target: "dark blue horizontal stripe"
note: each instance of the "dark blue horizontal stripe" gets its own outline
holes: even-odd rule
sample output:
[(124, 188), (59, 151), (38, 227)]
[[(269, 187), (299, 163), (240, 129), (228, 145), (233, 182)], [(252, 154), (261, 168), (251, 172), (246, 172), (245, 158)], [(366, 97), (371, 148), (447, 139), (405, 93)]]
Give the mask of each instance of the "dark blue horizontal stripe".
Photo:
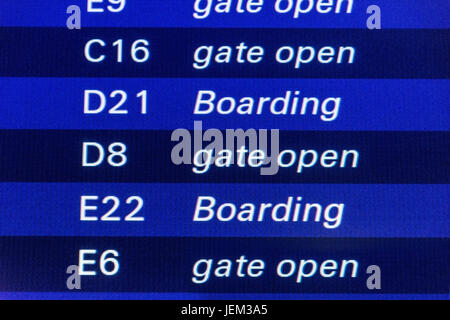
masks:
[[(316, 150), (319, 156), (327, 150), (336, 150), (339, 155), (338, 165), (332, 168), (327, 168), (317, 165), (297, 173), (297, 165), (287, 168), (280, 168), (277, 174), (261, 176), (260, 168), (240, 167), (233, 165), (228, 168), (219, 168), (212, 166), (208, 173), (198, 174), (193, 172), (193, 164), (174, 165), (171, 158), (172, 149), (179, 143), (171, 141), (171, 131), (82, 131), (2, 130), (0, 134), (0, 147), (2, 154), (0, 161), (0, 181), (7, 182), (148, 182), (269, 183), (445, 183), (450, 182), (449, 159), (449, 132), (344, 132), (288, 131), (280, 132), (280, 150), (290, 149), (296, 152), (298, 158), (301, 150)], [(111, 143), (118, 142), (126, 145), (127, 164), (120, 167), (112, 167), (105, 163), (97, 167), (82, 167), (82, 147), (84, 142), (99, 142), (106, 150)], [(353, 156), (348, 157), (344, 168), (339, 167), (343, 150), (356, 150), (359, 154), (357, 167), (352, 168)], [(88, 155), (91, 162), (96, 160), (95, 153), (92, 148)], [(204, 142), (203, 149), (209, 144)], [(194, 150), (190, 150), (193, 158)]]
[[(309, 30), (279, 29), (147, 29), (87, 28), (77, 31), (60, 28), (0, 28), (0, 35), (3, 43), (0, 58), (0, 76), (29, 77), (189, 77), (246, 78), (421, 78), (438, 79), (449, 78), (450, 67), (448, 58), (450, 33), (446, 30), (383, 30), (379, 31), (348, 29), (315, 29)], [(234, 48), (242, 42), (249, 46), (261, 45), (265, 50), (265, 58), (258, 64), (236, 62), (236, 49), (230, 64), (214, 64), (204, 70), (198, 70), (193, 67), (193, 57), (197, 48), (205, 45), (218, 47), (226, 45)], [(317, 62), (317, 55), (315, 60), (296, 69), (293, 62), (284, 65), (275, 61), (276, 51), (282, 46), (312, 46), (317, 51), (326, 46), (334, 46), (336, 53), (333, 62), (326, 64)], [(148, 61), (144, 63), (135, 63), (130, 56), (132, 43), (140, 38), (148, 41), (151, 53)], [(101, 39), (107, 43), (105, 47), (93, 46), (93, 55), (97, 57), (104, 53), (106, 57), (102, 63), (91, 63), (84, 57), (84, 49), (87, 42), (93, 39)], [(343, 63), (337, 64), (337, 51), (341, 47), (352, 46), (355, 50), (354, 63), (348, 65), (349, 53), (344, 54)], [(123, 48), (123, 63), (116, 63), (117, 48), (112, 44), (119, 39), (124, 39)]]
[[(374, 239), (366, 238), (356, 239), (254, 238), (63, 238), (39, 237), (31, 238), (1, 237), (0, 242), (0, 259), (2, 291), (67, 292), (66, 281), (67, 277), (66, 270), (68, 266), (78, 264), (79, 249), (96, 249), (100, 253), (112, 249), (119, 253), (120, 269), (116, 275), (108, 277), (99, 274), (93, 277), (83, 276), (81, 280), (82, 290), (90, 292), (171, 292), (216, 293), (329, 293), (396, 293), (423, 294), (427, 293), (440, 294), (448, 293), (449, 274), (448, 265), (449, 239)], [(331, 259), (340, 262), (345, 259), (358, 261), (358, 269), (348, 269), (344, 277), (325, 278), (318, 276), (303, 279), (297, 284), (295, 276), (283, 278), (277, 276), (277, 264), (286, 258), (298, 263), (302, 259), (313, 259), (319, 263)], [(203, 284), (193, 283), (193, 266), (199, 259), (213, 259), (216, 264), (221, 259), (229, 259), (233, 261), (244, 255), (249, 260), (260, 259), (265, 262), (264, 274), (256, 278), (237, 276), (235, 263), (229, 278), (212, 277)], [(366, 285), (368, 276), (366, 268), (374, 264), (381, 268), (381, 290), (369, 291)], [(98, 264), (85, 267), (85, 271), (100, 270)], [(350, 277), (351, 271), (355, 271), (355, 277)], [(111, 263), (106, 270), (113, 268)]]

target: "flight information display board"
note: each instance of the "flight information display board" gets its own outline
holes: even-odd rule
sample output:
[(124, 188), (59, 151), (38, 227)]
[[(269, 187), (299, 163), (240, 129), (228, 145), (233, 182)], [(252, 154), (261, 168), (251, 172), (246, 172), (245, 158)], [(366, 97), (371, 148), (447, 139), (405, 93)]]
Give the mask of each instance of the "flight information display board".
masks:
[[(1, 0), (0, 13), (0, 299), (151, 299), (198, 300), (397, 299), (449, 299), (450, 102), (450, 25), (448, 0), (46, 0)], [(265, 307), (257, 307), (229, 312), (264, 315)], [(181, 311), (195, 315), (198, 310), (188, 309)]]

